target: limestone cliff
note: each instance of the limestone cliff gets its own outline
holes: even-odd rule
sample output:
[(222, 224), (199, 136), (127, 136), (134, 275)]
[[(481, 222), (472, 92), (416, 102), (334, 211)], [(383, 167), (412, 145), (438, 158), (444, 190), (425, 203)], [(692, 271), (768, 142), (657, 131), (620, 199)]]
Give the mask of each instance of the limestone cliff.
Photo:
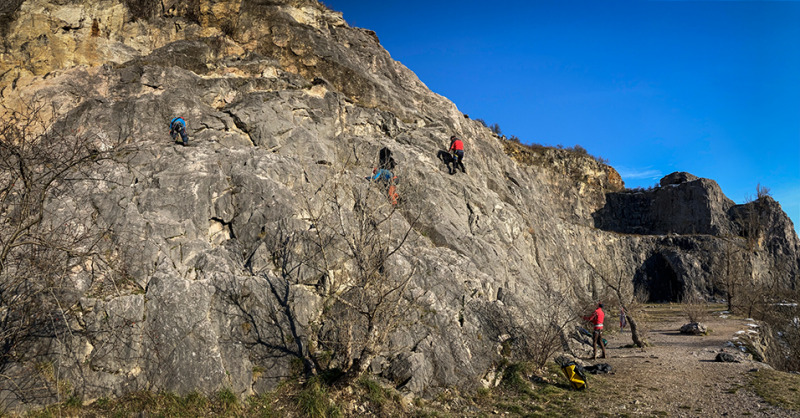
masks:
[[(645, 289), (653, 300), (677, 300), (686, 290), (708, 295), (718, 292), (722, 273), (735, 257), (742, 274), (756, 282), (797, 281), (800, 247), (790, 221), (772, 199), (738, 206), (724, 196), (715, 181), (684, 176), (652, 191), (626, 191), (616, 170), (587, 156), (556, 149), (536, 149), (502, 140), (462, 114), (453, 103), (427, 89), (413, 73), (390, 57), (373, 32), (348, 26), (341, 15), (312, 0), (196, 0), (191, 2), (131, 0), (29, 0), (0, 7), (0, 25), (6, 34), (0, 52), (0, 97), (6, 110), (19, 110), (33, 102), (47, 102), (43, 115), (50, 129), (90, 137), (99, 150), (124, 144), (124, 154), (93, 167), (106, 180), (84, 190), (90, 203), (79, 206), (83, 217), (105, 228), (100, 253), (117, 274), (74, 273), (67, 329), (47, 335), (55, 341), (34, 358), (17, 352), (5, 353), (0, 398), (5, 403), (52, 401), (60, 389), (52, 389), (52, 375), (40, 372), (43, 361), (53, 365), (75, 393), (87, 400), (144, 390), (213, 392), (227, 387), (242, 395), (269, 389), (297, 371), (297, 361), (312, 351), (330, 367), (347, 367), (355, 355), (347, 343), (362, 331), (344, 326), (349, 314), (327, 317), (341, 296), (330, 293), (357, 269), (357, 260), (343, 260), (336, 269), (303, 268), (297, 279), (281, 281), (281, 243), (293, 243), (286, 227), (298, 234), (323, 228), (315, 215), (338, 189), (374, 190), (367, 181), (382, 147), (393, 150), (401, 202), (388, 210), (393, 239), (406, 239), (400, 250), (377, 269), (383, 277), (402, 277), (403, 320), (394, 322), (369, 369), (414, 393), (432, 393), (444, 387), (477, 388), (514, 344), (557, 302), (565, 307), (559, 318), (575, 316), (587, 301), (608, 295), (604, 279), (622, 277), (626, 287)], [(437, 155), (452, 134), (464, 139), (467, 172), (450, 176)], [(190, 147), (177, 146), (169, 138), (167, 122), (177, 115), (187, 119)], [(350, 197), (344, 210), (355, 217), (360, 200)], [(46, 384), (18, 385), (33, 375)]]

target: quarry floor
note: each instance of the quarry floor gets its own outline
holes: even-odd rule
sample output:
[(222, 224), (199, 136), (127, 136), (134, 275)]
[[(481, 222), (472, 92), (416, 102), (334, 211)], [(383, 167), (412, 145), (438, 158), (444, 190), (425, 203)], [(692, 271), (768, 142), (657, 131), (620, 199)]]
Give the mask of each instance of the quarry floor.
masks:
[[(614, 373), (600, 377), (590, 376), (590, 386), (585, 395), (575, 400), (583, 403), (584, 412), (592, 412), (599, 416), (675, 416), (679, 417), (722, 416), (737, 417), (744, 416), (799, 417), (800, 412), (774, 407), (754, 393), (749, 385), (750, 375), (758, 369), (767, 368), (764, 364), (751, 361), (732, 363), (714, 362), (718, 352), (735, 353), (739, 348), (729, 346), (743, 332), (754, 331), (753, 320), (738, 318), (715, 309), (704, 321), (710, 332), (702, 336), (681, 335), (678, 331), (682, 325), (688, 322), (679, 305), (658, 305), (648, 307), (647, 339), (651, 345), (644, 349), (630, 348), (630, 333), (624, 330), (608, 334), (608, 359), (586, 360), (590, 364), (605, 362), (613, 367)], [(592, 405), (591, 411), (587, 411), (586, 404)]]

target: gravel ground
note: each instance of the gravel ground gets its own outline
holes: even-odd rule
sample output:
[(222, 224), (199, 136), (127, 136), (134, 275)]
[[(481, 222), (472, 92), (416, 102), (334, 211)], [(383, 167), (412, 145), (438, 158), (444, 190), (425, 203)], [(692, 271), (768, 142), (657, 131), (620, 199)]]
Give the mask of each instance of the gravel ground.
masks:
[(750, 370), (768, 367), (762, 363), (747, 361), (736, 363), (722, 363), (713, 361), (720, 351), (735, 353), (735, 349), (725, 347), (726, 342), (731, 341), (738, 331), (752, 329), (747, 325), (750, 321), (715, 315), (704, 322), (712, 332), (705, 336), (682, 335), (677, 331), (686, 321), (684, 316), (676, 309), (675, 315), (664, 315), (660, 320), (650, 323), (647, 338), (652, 345), (644, 350), (623, 347), (630, 343), (630, 334), (626, 331), (605, 337), (609, 340), (608, 358), (588, 362), (592, 364), (605, 362), (613, 366), (614, 374), (589, 381), (605, 387), (593, 392), (591, 403), (597, 407), (597, 413), (615, 416), (674, 416), (678, 417), (723, 416), (735, 417), (744, 416), (799, 417), (800, 414), (771, 406), (747, 388)]

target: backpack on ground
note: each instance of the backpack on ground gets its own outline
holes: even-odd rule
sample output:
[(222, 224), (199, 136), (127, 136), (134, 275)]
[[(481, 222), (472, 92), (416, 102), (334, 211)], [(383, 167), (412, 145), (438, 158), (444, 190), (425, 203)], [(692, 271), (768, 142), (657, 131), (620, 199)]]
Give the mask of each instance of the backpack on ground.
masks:
[(612, 372), (612, 366), (606, 363), (601, 363), (594, 365), (585, 367), (584, 370), (592, 374), (603, 374)]
[(565, 357), (561, 356), (555, 359), (556, 363), (560, 366), (567, 379), (573, 388), (577, 390), (583, 390), (588, 386), (588, 382), (585, 370), (581, 366)]

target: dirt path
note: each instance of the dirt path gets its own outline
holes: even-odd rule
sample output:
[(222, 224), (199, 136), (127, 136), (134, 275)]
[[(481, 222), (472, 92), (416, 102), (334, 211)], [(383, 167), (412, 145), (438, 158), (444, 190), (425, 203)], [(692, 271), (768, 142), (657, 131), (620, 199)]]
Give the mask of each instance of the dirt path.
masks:
[(750, 329), (746, 320), (722, 317), (718, 314), (712, 316), (704, 322), (712, 332), (705, 336), (694, 336), (682, 335), (677, 331), (686, 321), (678, 307), (674, 307), (675, 313), (661, 311), (660, 319), (650, 323), (647, 338), (652, 345), (644, 350), (623, 347), (631, 342), (629, 331), (625, 331), (608, 336), (609, 345), (608, 352), (609, 358), (595, 362), (608, 362), (616, 373), (600, 377), (590, 377), (590, 383), (595, 385), (590, 396), (593, 404), (598, 406), (597, 414), (619, 415), (670, 416), (745, 416), (796, 417), (798, 413), (775, 408), (746, 388), (749, 370), (765, 367), (763, 364), (750, 361), (738, 363), (722, 363), (713, 361), (720, 351), (734, 352), (734, 348), (724, 348), (726, 342), (731, 341), (737, 331)]

